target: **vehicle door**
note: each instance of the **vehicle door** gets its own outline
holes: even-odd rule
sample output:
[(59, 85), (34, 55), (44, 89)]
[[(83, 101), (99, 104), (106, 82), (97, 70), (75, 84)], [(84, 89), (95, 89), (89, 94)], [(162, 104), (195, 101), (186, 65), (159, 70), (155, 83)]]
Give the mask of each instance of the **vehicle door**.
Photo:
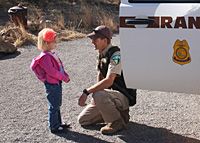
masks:
[(140, 89), (174, 92), (179, 92), (195, 94), (200, 94), (200, 4), (200, 0), (122, 0), (120, 6), (120, 38), (121, 56), (124, 76), (126, 84), (129, 87)]

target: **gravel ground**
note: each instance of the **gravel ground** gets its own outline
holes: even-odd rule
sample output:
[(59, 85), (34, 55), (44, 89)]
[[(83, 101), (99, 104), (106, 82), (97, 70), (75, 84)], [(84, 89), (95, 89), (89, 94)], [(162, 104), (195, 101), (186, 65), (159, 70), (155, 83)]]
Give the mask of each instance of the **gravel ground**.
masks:
[[(1, 58), (0, 63), (0, 132), (0, 142), (5, 143), (18, 142), (23, 143), (21, 142), (61, 143), (63, 142), (72, 143), (76, 142), (81, 143), (108, 143), (112, 142), (119, 143), (127, 142), (132, 143), (200, 143), (200, 100), (199, 95), (180, 94), (176, 93), (138, 90), (138, 96), (137, 105), (131, 108), (131, 119), (127, 129), (119, 132), (112, 136), (103, 135), (99, 133), (100, 126), (90, 127), (87, 129), (82, 128), (77, 122), (77, 117), (83, 108), (77, 105), (78, 96), (83, 88), (87, 87), (96, 82), (96, 69), (95, 71), (96, 57), (97, 53), (93, 48), (89, 39), (81, 39), (75, 41), (60, 43), (58, 46), (58, 53), (66, 68), (71, 77), (71, 82), (67, 84), (63, 84), (63, 95), (62, 116), (64, 121), (71, 122), (72, 128), (65, 134), (56, 135), (49, 133), (47, 126), (47, 103), (43, 84), (38, 81), (29, 68), (32, 58), (39, 54), (39, 51), (33, 46), (29, 46), (22, 48), (20, 48), (18, 53)], [(113, 42), (115, 45), (119, 45), (119, 35), (113, 38)]]

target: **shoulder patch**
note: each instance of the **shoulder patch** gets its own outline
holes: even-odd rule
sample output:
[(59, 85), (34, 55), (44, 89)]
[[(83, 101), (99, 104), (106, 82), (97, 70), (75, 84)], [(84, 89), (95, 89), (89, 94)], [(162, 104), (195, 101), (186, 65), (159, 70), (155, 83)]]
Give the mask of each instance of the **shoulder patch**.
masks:
[(111, 58), (115, 65), (116, 65), (120, 63), (120, 55), (119, 54), (117, 55), (113, 55)]

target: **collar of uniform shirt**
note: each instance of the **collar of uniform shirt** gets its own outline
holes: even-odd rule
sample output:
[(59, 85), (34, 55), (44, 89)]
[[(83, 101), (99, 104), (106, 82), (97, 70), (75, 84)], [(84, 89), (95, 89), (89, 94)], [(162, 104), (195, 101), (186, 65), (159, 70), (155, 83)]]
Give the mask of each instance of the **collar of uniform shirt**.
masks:
[(110, 44), (103, 50), (101, 55), (105, 56), (106, 52), (112, 47), (112, 44)]

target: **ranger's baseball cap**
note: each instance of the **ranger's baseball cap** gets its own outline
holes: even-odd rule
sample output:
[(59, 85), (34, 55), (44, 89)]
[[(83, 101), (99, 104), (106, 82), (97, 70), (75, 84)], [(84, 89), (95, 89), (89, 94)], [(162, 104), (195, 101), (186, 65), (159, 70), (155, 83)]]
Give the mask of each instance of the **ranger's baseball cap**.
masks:
[(86, 36), (90, 38), (92, 39), (95, 39), (100, 37), (104, 37), (110, 39), (112, 39), (112, 33), (109, 28), (104, 25), (102, 25), (97, 27), (93, 30), (94, 31)]
[(47, 42), (51, 42), (55, 40), (56, 36), (56, 32), (52, 29), (48, 28), (46, 28), (43, 34), (43, 40)]

